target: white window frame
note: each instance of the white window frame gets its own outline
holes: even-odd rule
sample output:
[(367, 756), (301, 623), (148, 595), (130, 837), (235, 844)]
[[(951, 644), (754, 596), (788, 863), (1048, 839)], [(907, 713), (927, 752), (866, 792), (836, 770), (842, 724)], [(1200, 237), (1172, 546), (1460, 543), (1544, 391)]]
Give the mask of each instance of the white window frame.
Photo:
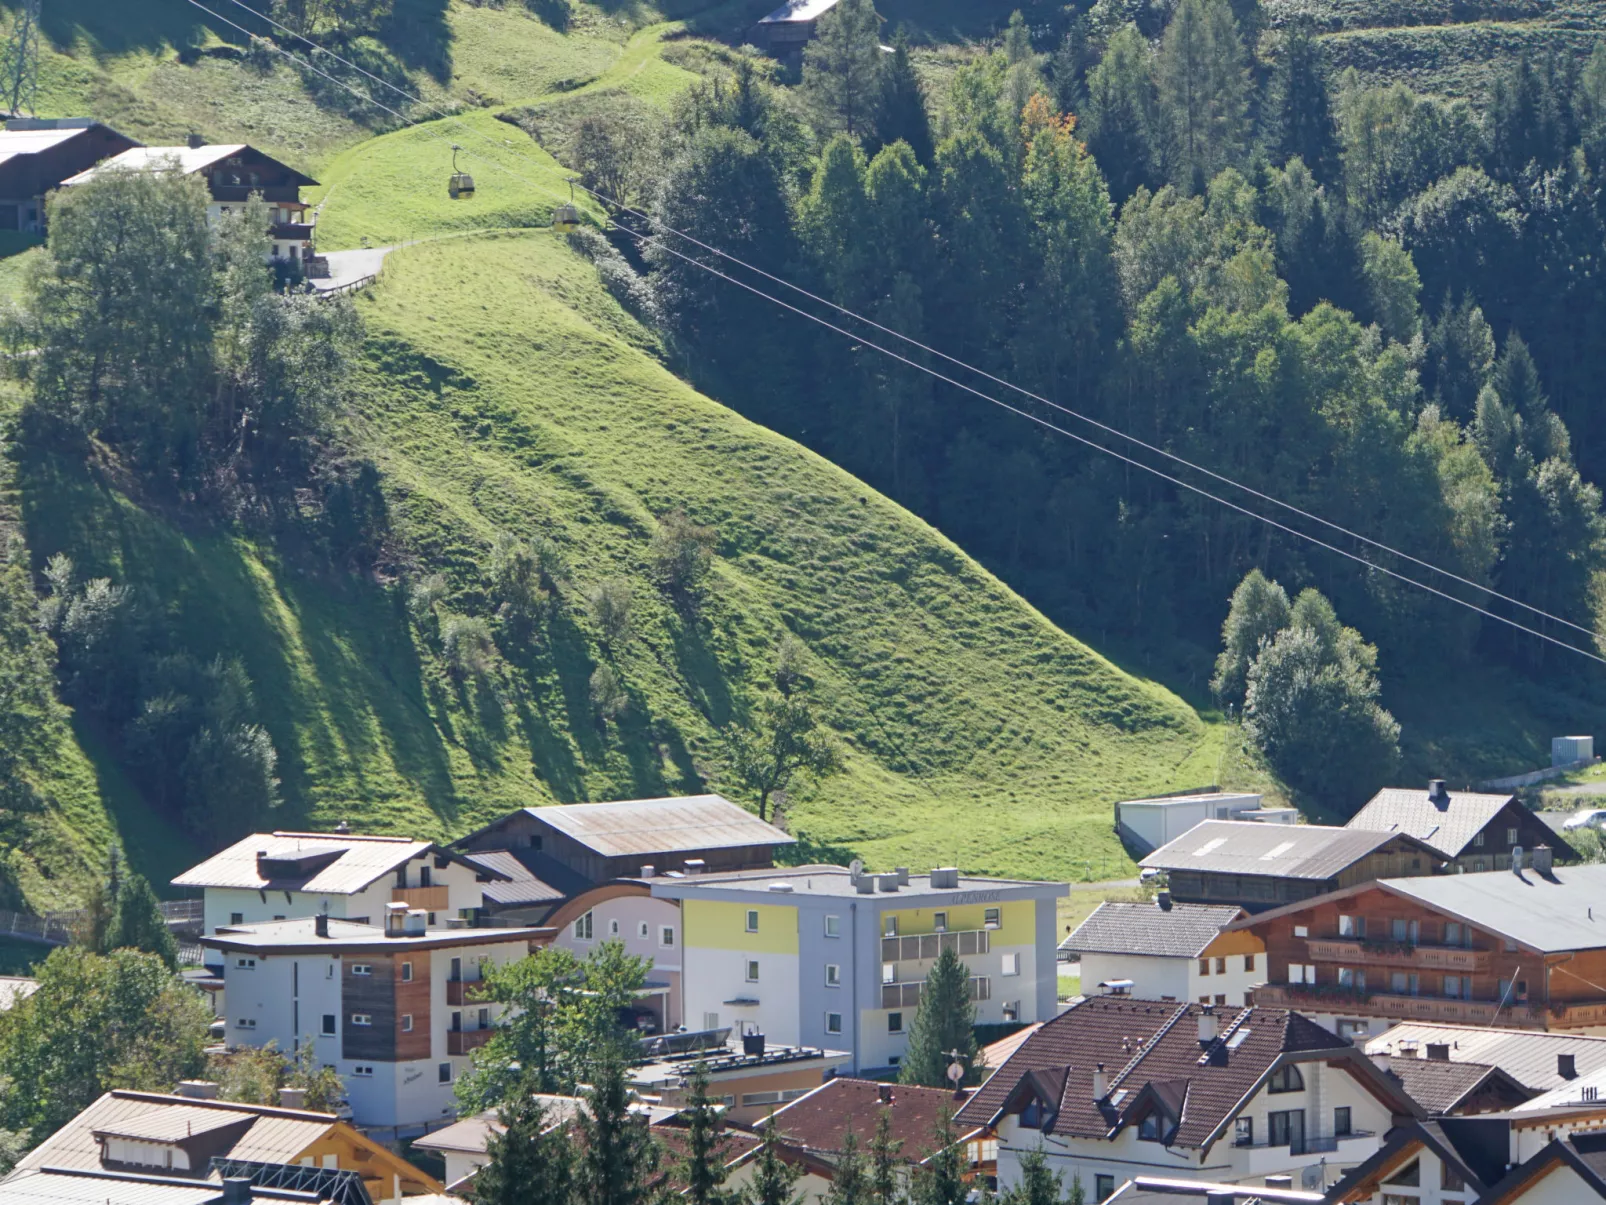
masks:
[(401, 1019), (401, 1032), (412, 1032), (414, 1019), (412, 1014), (402, 1014)]
[(349, 1024), (355, 1027), (372, 1027), (372, 1015), (368, 1013), (352, 1013), (349, 1017)]
[(401, 973), (400, 978), (402, 982), (411, 982), (413, 979), (413, 963), (410, 961), (404, 961), (401, 965)]
[(755, 983), (759, 982), (760, 969), (760, 964), (758, 960), (754, 959), (750, 959), (746, 961), (745, 971), (746, 977), (745, 981), (749, 983)]
[(676, 947), (676, 938), (675, 930), (672, 925), (660, 926), (659, 940), (658, 943), (659, 947), (667, 949)]
[(257, 964), (256, 959), (251, 957), (238, 957), (235, 963), (235, 969), (250, 970), (254, 970)]
[(372, 965), (367, 963), (352, 963), (351, 972), (353, 976), (372, 976)]
[(639, 938), (642, 940), (649, 940), (650, 934), (650, 926), (648, 921), (641, 921), (639, 924)]
[(1002, 968), (1001, 975), (1006, 976), (1018, 976), (1020, 972), (1020, 957), (1018, 952), (1007, 952), (1002, 955)]
[(594, 939), (594, 925), (593, 912), (589, 910), (573, 922), (573, 937), (575, 941), (588, 942)]
[(237, 1018), (235, 1025), (236, 1028), (248, 1030), (253, 1030), (257, 1028), (257, 1019), (253, 1018)]
[(841, 969), (840, 964), (828, 963), (825, 967), (825, 985), (829, 988), (841, 988)]
[(373, 1077), (374, 1069), (372, 1065), (358, 1064), (354, 1064), (352, 1068), (352, 1077), (363, 1078)]
[(824, 937), (835, 939), (840, 937), (840, 916), (835, 914), (827, 914), (824, 918)]
[(825, 1012), (824, 1032), (829, 1035), (840, 1035), (842, 1031), (842, 1014), (838, 1012), (829, 1012)]
[(755, 934), (759, 932), (759, 919), (760, 915), (758, 909), (750, 909), (746, 911), (745, 924), (745, 932)]
[(947, 911), (938, 911), (934, 913), (933, 919), (934, 931), (938, 933), (945, 933), (948, 929), (948, 917), (949, 915)]
[(1001, 905), (984, 908), (984, 928), (992, 930), (1001, 928)]
[[(893, 1011), (888, 1013), (888, 1033), (901, 1034), (905, 1032), (903, 1013), (901, 1011)], [(893, 1024), (896, 1019), (896, 1025)]]
[(609, 919), (609, 937), (618, 937), (620, 934), (620, 922), (617, 918)]

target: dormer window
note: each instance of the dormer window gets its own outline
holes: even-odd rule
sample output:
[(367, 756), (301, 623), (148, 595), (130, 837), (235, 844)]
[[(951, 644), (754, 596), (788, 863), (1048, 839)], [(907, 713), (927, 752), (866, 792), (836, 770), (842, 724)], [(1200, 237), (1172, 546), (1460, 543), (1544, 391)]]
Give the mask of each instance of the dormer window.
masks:
[(1034, 1097), (1022, 1109), (1020, 1115), (1020, 1124), (1023, 1128), (1034, 1129), (1041, 1129), (1045, 1120), (1045, 1112), (1039, 1100)]
[(1144, 1116), (1139, 1123), (1138, 1134), (1140, 1140), (1158, 1142), (1163, 1140), (1166, 1118), (1156, 1110)]

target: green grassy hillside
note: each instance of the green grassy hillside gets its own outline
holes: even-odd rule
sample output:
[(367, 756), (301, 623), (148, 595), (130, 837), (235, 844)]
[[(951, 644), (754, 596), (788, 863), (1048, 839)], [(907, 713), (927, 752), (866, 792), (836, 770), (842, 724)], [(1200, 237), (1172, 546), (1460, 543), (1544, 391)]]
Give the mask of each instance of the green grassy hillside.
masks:
[[(25, 527), (35, 561), (65, 549), (86, 568), (151, 590), (202, 654), (230, 650), (244, 657), (281, 758), (287, 822), (451, 835), (517, 804), (725, 789), (717, 729), (739, 715), (770, 672), (777, 641), (787, 632), (802, 640), (816, 699), (846, 748), (846, 772), (795, 801), (790, 819), (813, 843), (878, 864), (956, 862), (980, 871), (1068, 874), (1091, 858), (1116, 868), (1108, 805), (1114, 798), (1209, 780), (1216, 771), (1222, 736), (1171, 693), (1127, 674), (1056, 629), (944, 539), (836, 468), (690, 390), (652, 358), (652, 337), (605, 294), (590, 263), (549, 232), (503, 232), (414, 246), (392, 255), (381, 285), (359, 303), (369, 331), (355, 420), (361, 442), (383, 469), (400, 542), (424, 569), (447, 573), (454, 611), (482, 607), (484, 561), (497, 530), (553, 539), (565, 565), (557, 607), (535, 639), (481, 682), (453, 680), (428, 633), (408, 620), (401, 587), (310, 571), (292, 555), (200, 529), (134, 504), (112, 481), (47, 459), (25, 459), (19, 476)], [(712, 595), (698, 619), (683, 619), (651, 587), (645, 558), (656, 516), (679, 506), (720, 533)], [(581, 602), (585, 588), (608, 577), (634, 582), (640, 635), (615, 658), (631, 700), (618, 724), (599, 725), (588, 698), (588, 679), (603, 655)]]

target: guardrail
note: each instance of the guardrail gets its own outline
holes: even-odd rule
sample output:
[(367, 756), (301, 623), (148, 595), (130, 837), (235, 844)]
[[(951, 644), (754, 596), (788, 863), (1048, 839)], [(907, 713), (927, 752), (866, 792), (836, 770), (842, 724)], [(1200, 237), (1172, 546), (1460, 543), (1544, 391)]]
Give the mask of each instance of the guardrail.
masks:
[(8, 936), (16, 939), (51, 945), (67, 945), (73, 938), (73, 931), (69, 925), (54, 917), (43, 917), (7, 910), (0, 910), (0, 936)]
[(317, 290), (318, 296), (323, 297), (337, 296), (356, 291), (377, 280), (380, 274), (376, 272), (355, 279), (330, 288)]

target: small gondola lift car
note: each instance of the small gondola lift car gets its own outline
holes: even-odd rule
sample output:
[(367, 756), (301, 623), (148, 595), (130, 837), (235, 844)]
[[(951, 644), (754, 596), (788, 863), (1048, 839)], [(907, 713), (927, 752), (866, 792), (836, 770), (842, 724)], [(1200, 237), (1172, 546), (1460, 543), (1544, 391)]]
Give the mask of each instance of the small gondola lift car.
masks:
[(569, 202), (560, 204), (553, 209), (551, 228), (556, 232), (566, 233), (576, 231), (581, 223), (581, 216), (579, 210), (573, 203), (573, 179), (570, 183), (571, 198)]
[(454, 199), (470, 198), (474, 195), (475, 189), (473, 177), (469, 174), (458, 170), (456, 158), (457, 152), (461, 149), (459, 144), (453, 143), (451, 147), (453, 154), (453, 172), (449, 180), (448, 188), (449, 196)]

